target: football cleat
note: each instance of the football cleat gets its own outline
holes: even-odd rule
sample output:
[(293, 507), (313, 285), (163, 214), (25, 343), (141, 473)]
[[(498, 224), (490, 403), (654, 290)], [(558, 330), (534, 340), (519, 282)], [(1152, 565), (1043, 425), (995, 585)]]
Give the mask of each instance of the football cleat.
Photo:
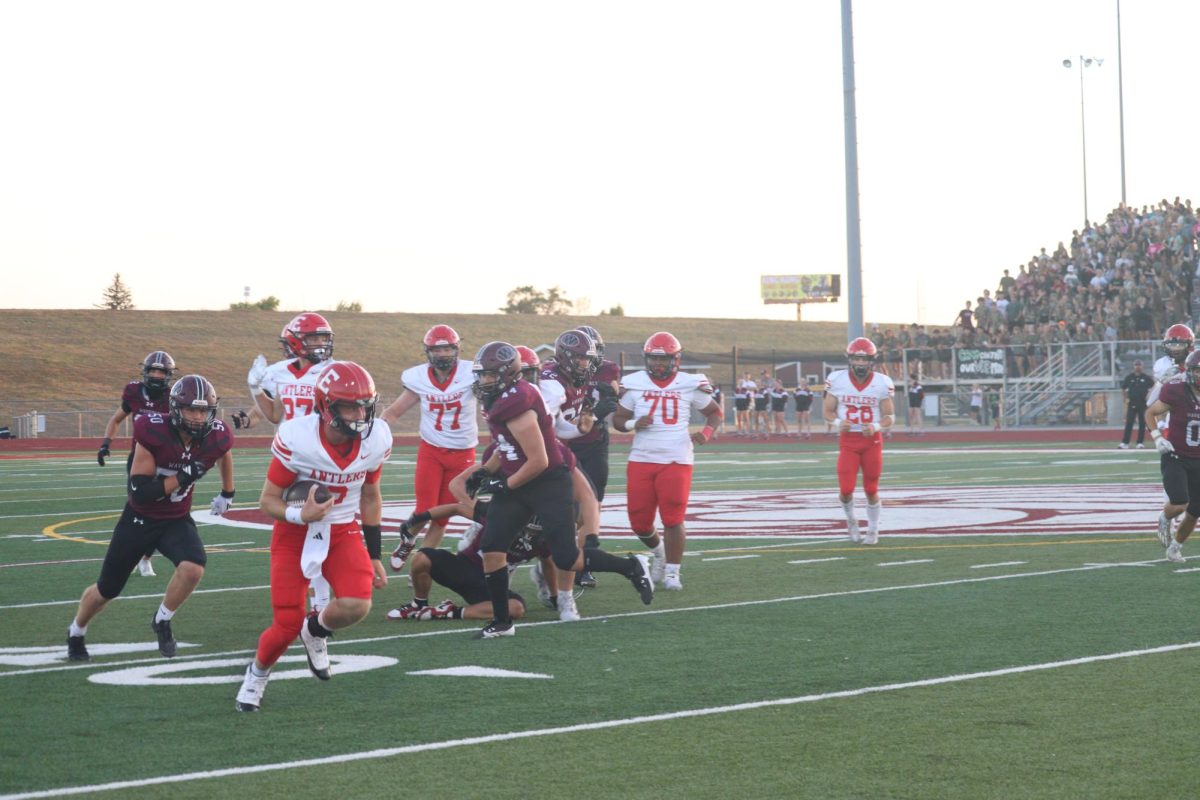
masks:
[(247, 666), (243, 682), (237, 694), (235, 704), (235, 710), (239, 712), (259, 712), (269, 675), (258, 676), (253, 674), (252, 664)]
[(1171, 521), (1165, 515), (1165, 513), (1160, 513), (1157, 526), (1157, 537), (1161, 546), (1165, 547), (1169, 547), (1173, 540), (1171, 528)]
[(152, 628), (156, 634), (160, 653), (167, 658), (173, 658), (176, 654), (177, 644), (172, 633), (170, 620), (157, 621), (157, 609), (152, 619)]
[(879, 535), (878, 530), (868, 527), (866, 533), (862, 535), (862, 543), (868, 545), (873, 545), (878, 543), (878, 537)]
[(1181, 551), (1181, 545), (1173, 540), (1166, 550), (1166, 558), (1169, 562), (1176, 563), (1185, 563), (1186, 560)]
[(597, 585), (597, 581), (593, 574), (589, 571), (586, 570), (575, 573), (574, 582), (576, 586), (584, 588), (595, 588)]
[(307, 659), (310, 670), (314, 676), (321, 680), (329, 680), (332, 676), (328, 651), (327, 637), (316, 636), (309, 631), (309, 620), (315, 618), (316, 614), (312, 612), (302, 624), (300, 635), (303, 645), (306, 651)]
[(428, 604), (419, 604), (414, 600), (404, 606), (390, 610), (387, 614), (387, 619), (392, 620), (416, 620), (421, 619), (421, 614), (428, 609)]
[(67, 643), (68, 647), (68, 652), (67, 657), (69, 661), (78, 662), (85, 662), (90, 660), (90, 655), (86, 647), (84, 636), (72, 636), (68, 635)]
[(666, 576), (663, 581), (662, 586), (663, 590), (681, 591), (683, 587), (679, 576), (676, 574)]
[(400, 530), (400, 541), (398, 545), (391, 554), (389, 561), (389, 566), (393, 571), (398, 572), (402, 569), (406, 561), (413, 549), (417, 538), (409, 532), (407, 524), (402, 522)]
[(573, 595), (564, 594), (563, 599), (559, 604), (559, 620), (567, 622), (579, 621), (581, 617), (577, 609)]
[(477, 632), (474, 638), (479, 639), (489, 639), (515, 635), (515, 623), (511, 620), (502, 623), (493, 619), (489, 624)]
[(651, 604), (654, 594), (654, 584), (651, 578), (649, 560), (643, 555), (635, 555), (630, 557), (636, 561), (636, 571), (630, 578), (634, 588), (638, 591), (643, 603), (647, 605)]
[(145, 577), (155, 577), (156, 573), (149, 557), (147, 557), (139, 560), (137, 567), (140, 576)]
[(536, 588), (539, 601), (548, 608), (556, 608), (556, 604), (555, 599), (545, 579), (543, 566), (540, 560), (535, 561), (530, 570), (530, 578)]
[(1128, 444), (1126, 443), (1121, 443), (1118, 445), (1118, 449), (1128, 449)]
[(434, 607), (426, 606), (423, 613), (418, 616), (417, 619), (424, 620), (453, 619), (454, 612), (458, 610), (457, 605), (450, 600), (445, 600)]
[(847, 520), (848, 533), (849, 539), (852, 543), (860, 543), (862, 539), (861, 531), (857, 519), (852, 518)]

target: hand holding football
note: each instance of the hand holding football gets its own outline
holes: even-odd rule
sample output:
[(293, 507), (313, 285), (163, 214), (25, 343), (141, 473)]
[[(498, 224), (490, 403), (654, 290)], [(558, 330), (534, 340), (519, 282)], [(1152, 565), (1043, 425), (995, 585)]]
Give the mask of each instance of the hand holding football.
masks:
[(304, 506), (313, 487), (316, 487), (316, 492), (313, 498), (315, 503), (324, 504), (331, 499), (332, 495), (328, 488), (316, 481), (308, 480), (301, 480), (295, 482), (285, 490), (283, 497), (285, 504), (289, 506)]

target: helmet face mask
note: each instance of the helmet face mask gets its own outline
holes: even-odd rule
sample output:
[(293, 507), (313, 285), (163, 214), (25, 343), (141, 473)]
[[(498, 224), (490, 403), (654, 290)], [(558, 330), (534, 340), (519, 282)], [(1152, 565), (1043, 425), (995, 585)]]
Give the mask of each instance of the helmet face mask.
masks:
[(329, 362), (318, 377), (315, 389), (315, 406), (323, 423), (344, 436), (351, 438), (367, 437), (372, 430), (378, 399), (373, 380), (369, 373), (356, 362)]
[(667, 380), (674, 376), (680, 367), (682, 348), (680, 343), (672, 334), (665, 332), (658, 332), (649, 337), (643, 346), (644, 361), (647, 373), (656, 380)]
[(154, 398), (160, 397), (167, 391), (170, 379), (173, 375), (175, 368), (175, 361), (169, 354), (160, 350), (148, 354), (143, 361), (141, 369), (142, 375), (142, 383), (148, 395)]
[(599, 368), (604, 358), (605, 350), (604, 342), (601, 335), (597, 329), (588, 325), (581, 325), (576, 329), (588, 335), (593, 341), (597, 354), (594, 360), (593, 372)]
[(486, 410), (495, 399), (522, 379), (522, 369), (517, 349), (507, 342), (495, 341), (485, 344), (476, 354), (472, 368), (474, 378), (473, 391)]
[(311, 312), (305, 312), (294, 317), (282, 330), (280, 340), (286, 358), (296, 358), (308, 360), (313, 364), (321, 363), (332, 358), (334, 350), (334, 333), (328, 322), (322, 315)]
[(583, 330), (573, 329), (560, 334), (555, 343), (555, 357), (559, 370), (570, 379), (575, 386), (581, 386), (591, 378), (596, 366), (597, 353), (594, 341)]
[(862, 381), (867, 379), (873, 369), (877, 353), (877, 348), (871, 340), (865, 337), (859, 337), (850, 342), (846, 351), (850, 371), (856, 380)]
[(194, 439), (201, 439), (211, 430), (216, 418), (219, 400), (211, 383), (200, 375), (187, 375), (179, 379), (172, 387), (169, 400), (169, 417), (171, 425), (178, 431)]
[(448, 372), (453, 369), (459, 358), (461, 339), (455, 330), (447, 325), (436, 325), (427, 331), (423, 339), (424, 350), (428, 361), (433, 368), (440, 372)]
[(1167, 355), (1177, 363), (1182, 363), (1193, 350), (1195, 338), (1191, 328), (1182, 324), (1176, 324), (1169, 327), (1163, 336), (1163, 345)]

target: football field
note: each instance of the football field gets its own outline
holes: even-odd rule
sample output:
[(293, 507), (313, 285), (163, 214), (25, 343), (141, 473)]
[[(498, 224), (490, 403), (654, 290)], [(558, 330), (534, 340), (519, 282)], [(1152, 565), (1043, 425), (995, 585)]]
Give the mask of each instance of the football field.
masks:
[[(850, 544), (836, 496), (833, 440), (755, 448), (729, 440), (698, 450), (681, 592), (661, 592), (645, 607), (625, 579), (606, 574), (578, 599), (581, 622), (563, 623), (538, 603), (525, 567), (512, 580), (531, 605), (514, 638), (476, 641), (477, 622), (392, 622), (384, 614), (411, 597), (402, 574), (378, 594), (368, 619), (330, 640), (335, 677), (326, 683), (310, 677), (299, 645), (275, 668), (259, 714), (236, 714), (233, 695), (271, 612), (267, 579), (269, 529), (255, 508), (269, 453), (235, 449), (238, 493), (230, 519), (211, 518), (203, 511), (220, 485), (213, 475), (198, 484), (196, 518), (210, 555), (205, 580), (173, 620), (179, 657), (161, 659), (149, 624), (173, 568), (156, 555), (157, 577), (131, 576), (123, 595), (90, 624), (86, 665), (66, 662), (65, 633), (82, 590), (96, 579), (108, 537), (124, 502), (123, 457), (100, 469), (89, 452), (0, 459), (0, 701), (6, 725), (0, 744), (0, 798), (81, 796), (118, 798), (308, 797), (531, 798), (1171, 798), (1193, 796), (1196, 770), (1192, 750), (1200, 707), (1192, 680), (1200, 661), (1200, 557), (1182, 565), (1167, 563), (1153, 533), (1161, 498), (1157, 453), (1087, 445), (925, 446), (898, 438), (886, 445), (881, 542), (873, 547)], [(394, 546), (395, 523), (410, 513), (414, 448), (397, 448), (384, 472), (385, 552)], [(602, 528), (606, 549), (643, 552), (625, 528), (623, 448), (615, 448)], [(451, 596), (435, 587), (433, 603)]]

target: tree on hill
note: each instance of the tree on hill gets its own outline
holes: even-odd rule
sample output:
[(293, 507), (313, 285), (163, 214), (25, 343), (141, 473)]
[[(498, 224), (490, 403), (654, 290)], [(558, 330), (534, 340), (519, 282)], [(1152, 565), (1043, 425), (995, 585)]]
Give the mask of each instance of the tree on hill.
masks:
[(606, 310), (601, 310), (600, 315), (615, 316), (623, 317), (626, 315), (622, 305), (618, 304)]
[(254, 302), (239, 302), (230, 304), (229, 310), (254, 310), (277, 311), (280, 304), (280, 299), (272, 295)]
[(361, 302), (355, 301), (352, 302), (340, 301), (339, 302), (335, 310), (336, 312), (355, 313), (362, 313), (362, 306)]
[(132, 294), (128, 287), (122, 282), (120, 274), (116, 273), (111, 284), (104, 290), (102, 303), (96, 305), (97, 308), (113, 310), (130, 310), (135, 308), (132, 299)]
[(500, 309), (507, 314), (527, 314), (558, 315), (570, 313), (573, 303), (566, 298), (565, 294), (559, 287), (555, 286), (544, 292), (535, 289), (531, 286), (527, 285), (515, 288), (508, 293), (506, 306)]

